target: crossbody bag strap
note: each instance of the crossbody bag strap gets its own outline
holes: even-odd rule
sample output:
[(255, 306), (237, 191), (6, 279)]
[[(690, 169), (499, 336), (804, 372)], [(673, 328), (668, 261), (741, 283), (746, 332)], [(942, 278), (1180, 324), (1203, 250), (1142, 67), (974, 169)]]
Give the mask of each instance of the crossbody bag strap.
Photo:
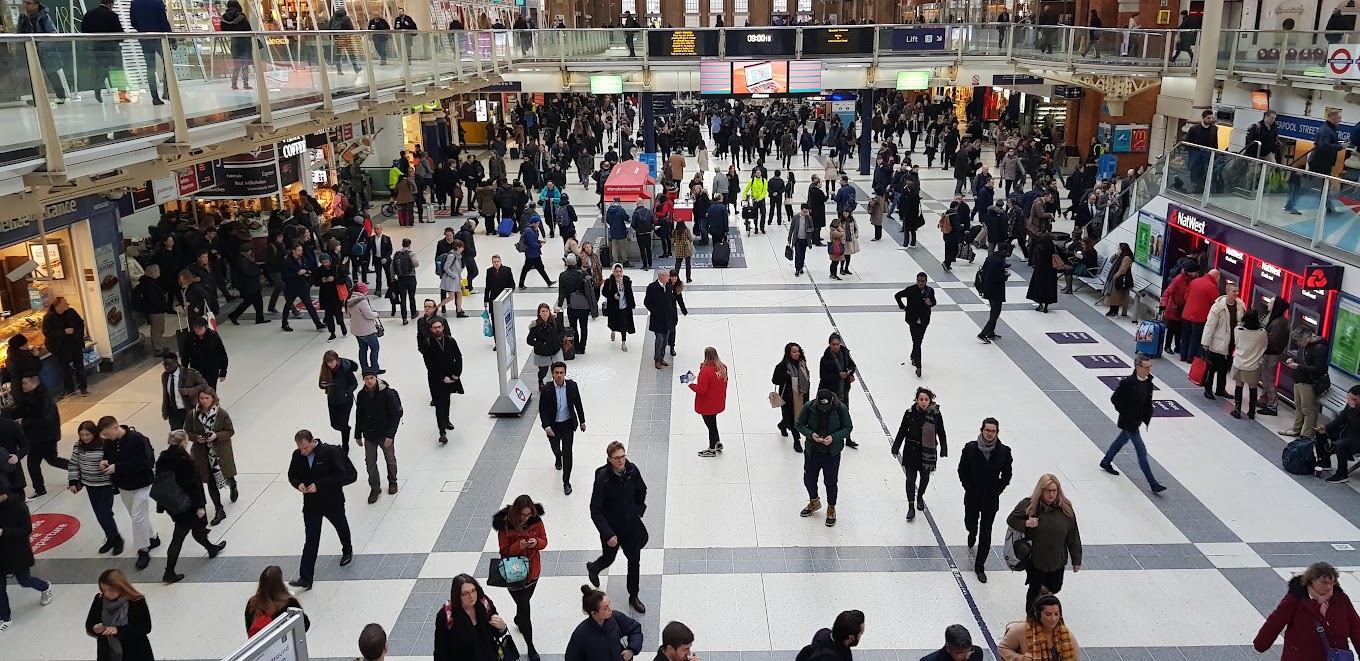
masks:
[(1326, 635), (1324, 626), (1318, 618), (1313, 618), (1314, 622), (1316, 626), (1316, 630), (1321, 640), (1324, 650), (1330, 651), (1333, 649)]

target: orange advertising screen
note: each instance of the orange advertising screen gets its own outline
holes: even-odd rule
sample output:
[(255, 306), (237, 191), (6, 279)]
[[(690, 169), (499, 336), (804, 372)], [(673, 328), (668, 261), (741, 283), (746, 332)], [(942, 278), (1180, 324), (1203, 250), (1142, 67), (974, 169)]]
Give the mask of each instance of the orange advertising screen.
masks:
[(781, 94), (789, 92), (788, 61), (753, 61), (751, 62), (733, 62), (732, 93), (737, 95), (750, 94)]

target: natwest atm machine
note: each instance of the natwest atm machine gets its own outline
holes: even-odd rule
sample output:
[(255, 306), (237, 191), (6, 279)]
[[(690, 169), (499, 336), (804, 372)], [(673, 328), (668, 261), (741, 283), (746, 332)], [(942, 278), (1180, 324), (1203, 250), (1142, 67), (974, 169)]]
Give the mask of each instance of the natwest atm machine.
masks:
[[(1289, 303), (1287, 315), (1291, 330), (1305, 325), (1326, 339), (1332, 332), (1342, 267), (1320, 262), (1315, 254), (1255, 232), (1239, 224), (1216, 218), (1199, 210), (1173, 204), (1169, 204), (1167, 219), (1167, 261), (1173, 263), (1181, 256), (1197, 249), (1205, 249), (1207, 253), (1207, 268), (1220, 270), (1220, 287), (1227, 282), (1238, 283), (1241, 297), (1264, 315), (1278, 296)], [(1281, 395), (1288, 401), (1292, 400), (1293, 371), (1282, 367), (1276, 376)], [(1316, 274), (1324, 270), (1332, 278), (1323, 283)]]

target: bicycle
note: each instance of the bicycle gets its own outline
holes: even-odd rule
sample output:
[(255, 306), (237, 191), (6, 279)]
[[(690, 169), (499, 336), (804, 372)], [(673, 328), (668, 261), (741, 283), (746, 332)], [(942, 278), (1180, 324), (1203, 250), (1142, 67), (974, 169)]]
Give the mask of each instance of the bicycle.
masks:
[(393, 202), (389, 201), (380, 206), (380, 213), (383, 217), (388, 218), (396, 217), (398, 214), (398, 206)]

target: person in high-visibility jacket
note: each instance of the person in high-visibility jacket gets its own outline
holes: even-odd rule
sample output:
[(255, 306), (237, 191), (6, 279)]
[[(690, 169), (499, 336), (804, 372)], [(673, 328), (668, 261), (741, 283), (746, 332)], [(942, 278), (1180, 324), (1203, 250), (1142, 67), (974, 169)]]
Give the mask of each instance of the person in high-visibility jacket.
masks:
[(405, 174), (405, 170), (409, 167), (405, 160), (403, 151), (403, 158), (393, 159), (393, 164), (388, 173), (388, 185), (389, 191), (395, 193), (396, 186), (401, 177)]
[[(766, 218), (766, 199), (768, 192), (766, 173), (763, 167), (755, 167), (752, 172), (752, 177), (747, 183), (742, 193), (744, 198), (751, 201), (756, 214), (756, 232), (765, 234)], [(745, 230), (748, 236), (752, 233), (752, 224), (751, 219), (744, 219)]]

